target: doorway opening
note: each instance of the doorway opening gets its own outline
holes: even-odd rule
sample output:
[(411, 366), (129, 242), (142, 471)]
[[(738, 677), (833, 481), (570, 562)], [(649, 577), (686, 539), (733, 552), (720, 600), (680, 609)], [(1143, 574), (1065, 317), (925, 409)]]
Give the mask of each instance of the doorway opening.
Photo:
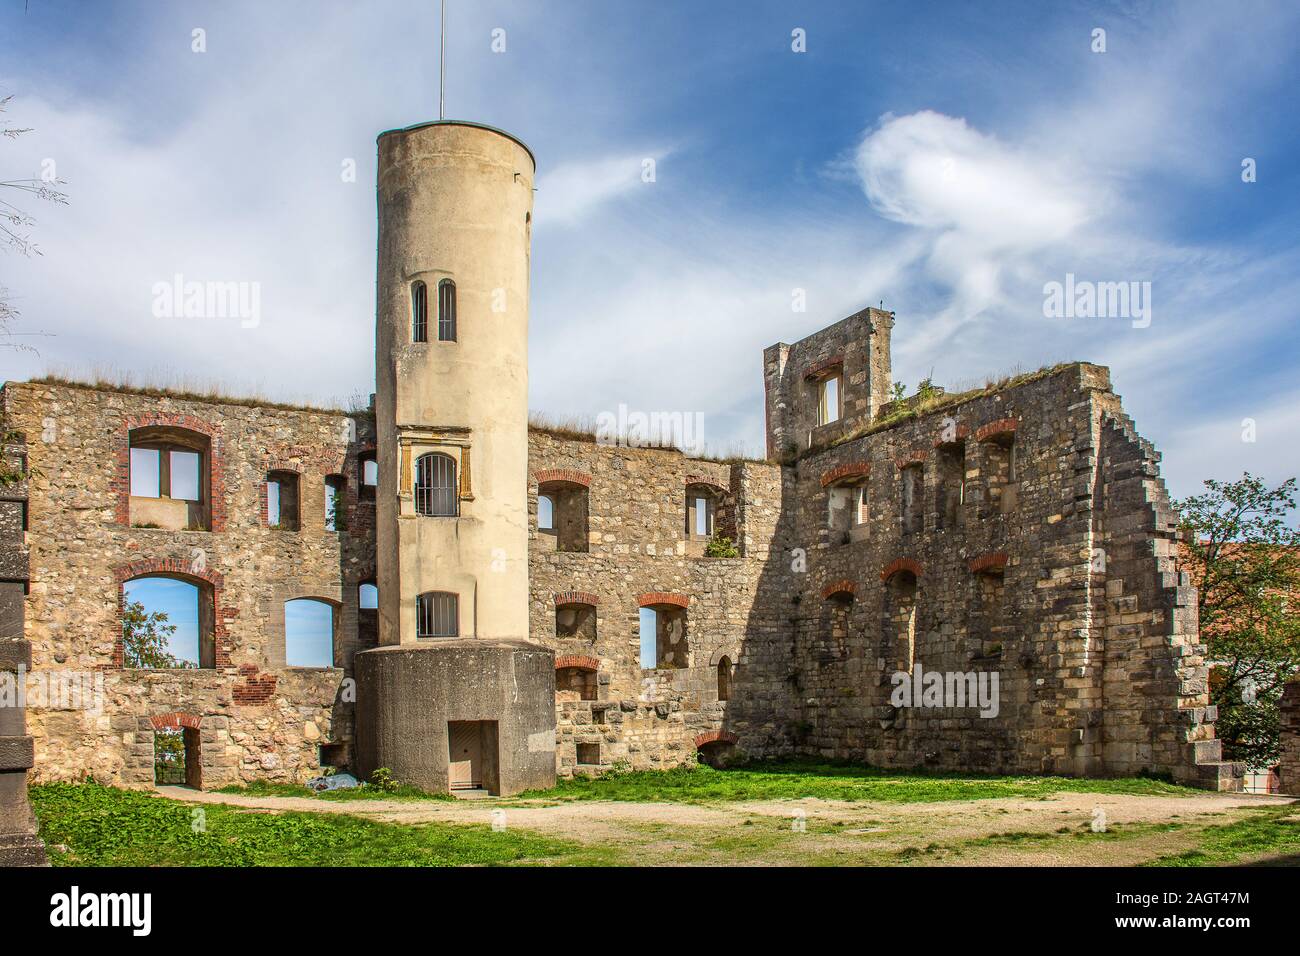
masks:
[(498, 726), (496, 721), (453, 721), (448, 724), (449, 755), (448, 774), (448, 785), (451, 792), (483, 790), (491, 794), (499, 794)]
[(182, 785), (197, 790), (202, 788), (201, 747), (199, 731), (193, 728), (179, 728), (154, 731), (154, 769), (155, 785)]

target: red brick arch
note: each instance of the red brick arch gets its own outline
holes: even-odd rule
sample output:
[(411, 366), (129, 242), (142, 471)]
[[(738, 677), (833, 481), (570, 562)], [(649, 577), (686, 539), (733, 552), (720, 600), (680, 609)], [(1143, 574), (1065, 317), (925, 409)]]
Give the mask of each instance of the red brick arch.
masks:
[(709, 488), (719, 495), (724, 495), (729, 494), (729, 489), (711, 479), (700, 476), (689, 475), (684, 477), (684, 486), (689, 487), (696, 486)]
[(828, 470), (821, 477), (821, 487), (827, 487), (848, 478), (866, 477), (870, 474), (871, 466), (868, 461), (855, 461), (842, 464)]
[(568, 668), (574, 668), (594, 672), (599, 670), (600, 662), (598, 658), (587, 655), (564, 655), (556, 657), (555, 666), (557, 670)]
[(1013, 434), (1017, 431), (1017, 421), (1012, 418), (1004, 418), (987, 423), (976, 430), (975, 436), (977, 441), (986, 441), (1002, 435)]
[(639, 607), (648, 607), (656, 605), (670, 605), (685, 608), (689, 606), (689, 596), (677, 593), (665, 592), (648, 592), (639, 595), (638, 600)]
[(534, 477), (538, 485), (551, 482), (565, 482), (579, 485), (589, 488), (593, 479), (590, 474), (571, 469), (546, 469), (534, 472)]
[(568, 605), (580, 605), (597, 606), (600, 602), (599, 597), (593, 593), (573, 590), (555, 593), (553, 598), (556, 608)]
[(183, 728), (200, 729), (202, 718), (198, 715), (175, 712), (150, 717), (150, 721), (155, 731), (178, 730)]
[(226, 621), (237, 614), (237, 608), (222, 609), (223, 574), (205, 566), (200, 567), (195, 561), (178, 559), (148, 559), (121, 565), (113, 569), (113, 576), (118, 592), (118, 615), (114, 624), (112, 668), (122, 668), (124, 664), (123, 623), (125, 608), (125, 583), (130, 580), (149, 575), (186, 578), (205, 582), (212, 587), (215, 664), (217, 669), (231, 666)]
[(970, 436), (970, 429), (968, 425), (964, 424), (958, 424), (954, 431), (953, 439), (944, 439), (942, 429), (938, 438), (936, 437), (933, 443), (935, 449), (951, 442), (958, 442), (962, 441)]
[(735, 734), (721, 730), (717, 730), (700, 734), (694, 738), (694, 745), (697, 749), (708, 744), (714, 743), (735, 744), (738, 742), (738, 738)]
[(919, 579), (923, 572), (922, 565), (914, 559), (907, 557), (900, 557), (886, 565), (881, 572), (881, 581), (886, 581), (895, 574), (901, 571), (909, 571)]
[(844, 355), (834, 355), (813, 363), (804, 372), (804, 379), (817, 379), (836, 369), (842, 369), (844, 362)]
[(1008, 560), (1008, 555), (1003, 552), (988, 552), (971, 559), (968, 563), (970, 572), (978, 572), (995, 568), (1000, 569), (1006, 567)]
[(828, 599), (836, 595), (847, 595), (851, 597), (855, 594), (856, 588), (856, 583), (848, 579), (843, 579), (831, 583), (822, 588), (821, 595), (823, 598)]
[(896, 467), (900, 470), (916, 464), (924, 464), (927, 458), (927, 452), (923, 450), (919, 450), (901, 455), (895, 459)]

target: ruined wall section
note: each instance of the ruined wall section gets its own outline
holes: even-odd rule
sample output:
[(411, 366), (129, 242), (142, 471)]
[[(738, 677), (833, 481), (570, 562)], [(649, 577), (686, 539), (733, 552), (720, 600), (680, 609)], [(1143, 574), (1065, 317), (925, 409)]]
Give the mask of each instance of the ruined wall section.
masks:
[[(766, 640), (753, 641), (766, 626), (765, 616), (756, 612), (765, 571), (777, 552), (782, 503), (780, 467), (759, 462), (720, 463), (691, 459), (673, 450), (609, 446), (533, 431), (530, 435), (530, 637), (555, 650), (558, 667), (596, 668), (597, 700), (557, 699), (558, 769), (563, 774), (624, 764), (640, 769), (676, 766), (693, 760), (697, 739), (726, 732), (740, 738), (740, 746), (761, 756), (780, 719), (782, 696), (748, 675), (765, 673)], [(640, 608), (643, 602), (686, 602), (689, 667), (643, 669), (640, 665)], [(587, 552), (557, 551), (554, 537), (537, 532), (538, 481), (567, 481), (587, 488)], [(709, 558), (689, 546), (685, 532), (686, 488), (701, 483), (726, 494), (718, 509), (731, 515), (741, 556)], [(556, 602), (580, 601), (595, 609), (595, 635), (557, 636)], [(732, 700), (718, 700), (718, 664), (725, 656), (735, 665)], [(578, 744), (599, 744), (599, 764), (578, 765)]]
[[(768, 459), (787, 462), (808, 449), (854, 434), (870, 425), (889, 398), (891, 387), (891, 342), (894, 314), (869, 307), (791, 345), (779, 342), (764, 351), (764, 371)], [(830, 375), (841, 376), (842, 414), (837, 421), (818, 425), (818, 382)]]
[[(339, 692), (358, 644), (358, 583), (373, 577), (373, 500), (361, 500), (358, 455), (373, 448), (372, 426), (364, 416), (191, 400), (159, 395), (36, 383), (9, 384), (4, 389), (5, 410), (14, 427), (29, 435), (31, 576), (27, 623), (35, 671), (91, 673), (102, 676), (102, 710), (33, 708), (28, 715), (37, 748), (37, 779), (79, 779), (89, 772), (102, 782), (145, 787), (153, 784), (153, 728), (177, 725), (200, 729), (202, 777), (205, 787), (256, 779), (302, 781), (319, 773), (319, 744), (349, 743), (353, 714)], [(201, 429), (211, 436), (213, 531), (174, 531), (128, 525), (128, 431), (143, 422)], [(206, 584), (214, 593), (217, 666), (212, 669), (143, 670), (122, 668), (122, 582), (141, 573), (168, 573)], [(321, 598), (336, 604), (336, 667), (320, 669), (285, 667), (284, 601), (299, 597)], [(299, 473), (301, 528), (294, 532), (266, 526), (266, 474), (275, 468)], [(345, 532), (325, 529), (325, 477), (347, 476)]]
[(1219, 790), (1241, 790), (1245, 767), (1225, 761), (1213, 727), (1215, 709), (1209, 706), (1206, 649), (1199, 639), (1197, 593), (1186, 573), (1177, 572), (1178, 520), (1158, 469), (1160, 454), (1137, 434), (1132, 421), (1122, 410), (1118, 396), (1108, 392), (1095, 395), (1096, 440), (1091, 448), (1079, 448), (1080, 466), (1095, 464), (1096, 478), (1089, 489), (1083, 466), (1075, 496), (1080, 508), (1094, 509), (1093, 577), (1100, 601), (1104, 636), (1100, 653), (1079, 664), (1102, 681), (1101, 706), (1090, 712), (1087, 727), (1077, 730), (1094, 761), (1111, 774), (1137, 773), (1154, 767), (1169, 771), (1181, 782)]
[[(1077, 363), (911, 418), (801, 458), (791, 507), (796, 512), (793, 545), (807, 548), (809, 560), (796, 617), (800, 752), (885, 766), (920, 766), (998, 772), (1107, 774), (1149, 772), (1184, 774), (1192, 761), (1179, 715), (1197, 689), (1195, 674), (1185, 671), (1154, 638), (1137, 641), (1126, 659), (1105, 657), (1107, 577), (1091, 569), (1097, 542), (1091, 483), (1116, 480), (1109, 531), (1119, 556), (1130, 578), (1158, 575), (1148, 518), (1118, 494), (1123, 470), (1097, 453), (1104, 404), (1115, 400), (1104, 368)], [(973, 707), (893, 707), (891, 675), (910, 666), (914, 670), (999, 675), (998, 714), (985, 718)], [(1157, 670), (1163, 679), (1140, 690), (1151, 709), (1137, 731), (1106, 749), (1104, 675), (1109, 665), (1140, 679)], [(867, 485), (870, 519), (849, 533), (831, 529), (829, 518), (830, 490), (846, 481)], [(913, 642), (908, 660), (899, 592), (890, 589), (916, 576)], [(1163, 620), (1165, 596), (1130, 589), (1129, 613)], [(904, 487), (908, 470), (917, 477), (914, 525), (904, 522)]]

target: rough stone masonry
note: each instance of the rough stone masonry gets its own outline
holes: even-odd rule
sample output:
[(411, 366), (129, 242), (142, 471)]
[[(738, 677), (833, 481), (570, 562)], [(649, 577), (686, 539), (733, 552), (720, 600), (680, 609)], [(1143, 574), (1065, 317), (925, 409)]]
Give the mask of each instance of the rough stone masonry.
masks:
[[(765, 356), (771, 460), (719, 462), (689, 458), (674, 450), (599, 444), (591, 437), (532, 429), (528, 449), (530, 634), (555, 654), (556, 768), (560, 774), (677, 766), (696, 758), (804, 756), (957, 770), (1104, 775), (1155, 773), (1214, 788), (1234, 787), (1241, 768), (1222, 763), (1207, 712), (1206, 661), (1197, 637), (1195, 592), (1173, 569), (1175, 523), (1151, 446), (1136, 435), (1102, 367), (1071, 363), (964, 395), (892, 402), (885, 389), (893, 314), (870, 309)], [(154, 734), (189, 727), (202, 787), (264, 779), (302, 782), (327, 765), (349, 766), (353, 741), (352, 656), (376, 643), (374, 613), (361, 607), (361, 586), (374, 580), (374, 500), (363, 473), (374, 444), (369, 416), (34, 381), (5, 386), (7, 427), (29, 437), (31, 583), (25, 609), (34, 670), (99, 672), (105, 689), (100, 709), (32, 708), (36, 780), (95, 778), (136, 788), (154, 785)], [(209, 603), (214, 653), (208, 666), (176, 669), (127, 668), (122, 659), (123, 584), (146, 574), (196, 582)], [(207, 527), (168, 529), (130, 522), (131, 437), (159, 425), (202, 440), (211, 504)], [(918, 667), (937, 673), (999, 672), (998, 716), (984, 719), (974, 707), (899, 708), (890, 704), (891, 676)], [(307, 595), (334, 607), (333, 667), (286, 665), (285, 602)], [(267, 476), (296, 475), (301, 500), (296, 530), (267, 526)], [(672, 661), (642, 661), (641, 608), (671, 620)], [(323, 487), (340, 475), (344, 520), (329, 528)], [(838, 417), (818, 424), (818, 407), (829, 376), (838, 377)], [(713, 537), (734, 541), (735, 556), (714, 556)], [(543, 497), (552, 526), (537, 527)]]

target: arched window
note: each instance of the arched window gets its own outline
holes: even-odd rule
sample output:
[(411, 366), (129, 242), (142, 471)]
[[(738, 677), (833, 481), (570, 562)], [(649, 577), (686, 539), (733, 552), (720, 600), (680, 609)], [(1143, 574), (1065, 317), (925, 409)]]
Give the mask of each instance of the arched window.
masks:
[(335, 609), (332, 603), (308, 597), (285, 601), (285, 661), (287, 666), (322, 668), (334, 666)]
[(442, 279), (438, 286), (438, 340), (454, 342), (457, 338), (456, 321), (456, 292), (454, 283), (449, 279)]
[(717, 667), (717, 692), (719, 701), (727, 701), (731, 698), (732, 676), (732, 663), (729, 657), (723, 656), (719, 661)]
[(454, 516), (458, 514), (458, 494), (456, 461), (449, 456), (438, 452), (419, 456), (416, 462), (415, 509), (418, 514), (433, 516)]
[(267, 503), (267, 526), (289, 531), (298, 531), (300, 526), (299, 519), (299, 477), (295, 472), (280, 470), (268, 472), (266, 485)]
[(425, 283), (421, 281), (416, 281), (411, 288), (412, 326), (412, 342), (423, 343), (428, 341), (427, 332), (427, 289)]
[(123, 586), (123, 665), (128, 668), (157, 669), (215, 667), (214, 609), (212, 588), (207, 582), (163, 575), (148, 575), (126, 581)]
[(378, 608), (378, 590), (376, 586), (373, 582), (362, 582), (359, 586), (358, 596), (359, 598), (359, 608), (362, 610), (372, 610)]
[(458, 595), (450, 592), (428, 592), (417, 596), (417, 638), (442, 638), (458, 636)]

